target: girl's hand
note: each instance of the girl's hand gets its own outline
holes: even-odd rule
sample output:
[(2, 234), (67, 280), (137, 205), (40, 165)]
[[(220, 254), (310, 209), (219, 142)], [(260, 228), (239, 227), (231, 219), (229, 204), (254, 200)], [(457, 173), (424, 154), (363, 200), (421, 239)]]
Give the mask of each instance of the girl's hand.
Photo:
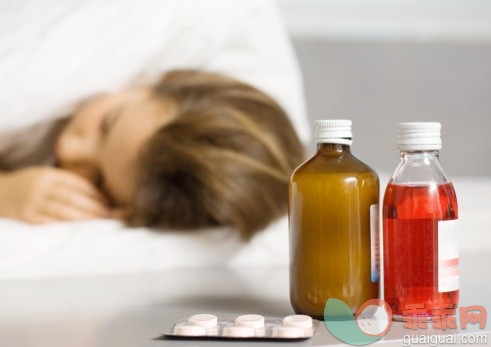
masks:
[(0, 216), (12, 218), (36, 224), (63, 221), (78, 220), (105, 217), (109, 215), (109, 209), (102, 194), (85, 178), (66, 170), (48, 167), (32, 167), (17, 171), (0, 173)]

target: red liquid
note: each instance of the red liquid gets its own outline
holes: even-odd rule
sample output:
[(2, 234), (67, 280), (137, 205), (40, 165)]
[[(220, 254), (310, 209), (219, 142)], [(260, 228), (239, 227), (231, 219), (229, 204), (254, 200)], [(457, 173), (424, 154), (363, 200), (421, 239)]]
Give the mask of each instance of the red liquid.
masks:
[(448, 184), (420, 186), (388, 185), (385, 193), (383, 207), (384, 253), (384, 268), (385, 300), (391, 307), (394, 315), (399, 316), (415, 313), (408, 313), (411, 305), (424, 305), (423, 309), (418, 310), (417, 316), (431, 316), (435, 311), (444, 308), (451, 314), (455, 313), (458, 302), (459, 291), (446, 292), (438, 293), (438, 221), (458, 219), (458, 210), (455, 192), (452, 183)]

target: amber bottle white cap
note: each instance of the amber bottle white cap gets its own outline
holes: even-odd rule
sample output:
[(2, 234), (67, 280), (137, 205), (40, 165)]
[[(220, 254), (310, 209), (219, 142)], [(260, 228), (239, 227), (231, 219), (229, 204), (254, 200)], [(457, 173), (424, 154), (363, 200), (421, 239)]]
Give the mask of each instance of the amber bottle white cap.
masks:
[(442, 125), (438, 122), (408, 122), (397, 124), (397, 148), (401, 151), (417, 151), (440, 150), (442, 146), (441, 135), (440, 130)]
[(352, 145), (352, 120), (336, 119), (338, 120), (321, 120), (315, 121), (315, 128), (314, 139), (316, 143), (326, 143)]

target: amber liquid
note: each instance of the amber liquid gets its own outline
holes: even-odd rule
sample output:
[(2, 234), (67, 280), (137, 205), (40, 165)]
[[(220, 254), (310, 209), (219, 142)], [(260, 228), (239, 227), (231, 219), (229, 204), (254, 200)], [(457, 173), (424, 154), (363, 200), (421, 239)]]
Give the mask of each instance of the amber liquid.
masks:
[(384, 241), (384, 299), (390, 305), (395, 318), (401, 318), (411, 312), (411, 307), (419, 307), (413, 315), (431, 318), (431, 315), (444, 309), (450, 314), (454, 313), (458, 303), (459, 291), (439, 292), (438, 287), (438, 221), (457, 219), (458, 215), (457, 201), (454, 189), (451, 183), (438, 185), (410, 186), (389, 184), (385, 193), (383, 209)]
[(295, 312), (309, 315), (318, 319), (323, 319), (324, 307), (328, 298), (337, 298), (343, 300), (355, 312), (366, 300), (378, 297), (378, 281), (372, 282), (371, 273), (370, 206), (378, 203), (379, 183), (377, 174), (366, 165), (354, 157), (347, 145), (321, 144), (315, 156), (295, 170), (290, 182), (289, 198), (290, 244), (290, 299)]

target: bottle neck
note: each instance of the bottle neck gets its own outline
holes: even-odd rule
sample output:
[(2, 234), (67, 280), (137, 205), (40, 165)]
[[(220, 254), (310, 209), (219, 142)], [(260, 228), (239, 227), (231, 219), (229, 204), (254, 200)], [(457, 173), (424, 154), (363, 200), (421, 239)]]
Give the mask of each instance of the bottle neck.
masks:
[(400, 154), (401, 160), (405, 162), (416, 161), (422, 161), (428, 163), (428, 164), (433, 160), (439, 161), (439, 151), (437, 150), (429, 150), (427, 151), (401, 151)]
[(351, 149), (349, 145), (344, 144), (326, 143), (318, 143), (317, 145), (317, 149), (318, 153), (350, 153)]
[(450, 182), (443, 170), (440, 164), (438, 150), (420, 150), (416, 151), (401, 151), (400, 156), (401, 160), (390, 181), (391, 183), (398, 184), (427, 184), (436, 183), (440, 184)]

